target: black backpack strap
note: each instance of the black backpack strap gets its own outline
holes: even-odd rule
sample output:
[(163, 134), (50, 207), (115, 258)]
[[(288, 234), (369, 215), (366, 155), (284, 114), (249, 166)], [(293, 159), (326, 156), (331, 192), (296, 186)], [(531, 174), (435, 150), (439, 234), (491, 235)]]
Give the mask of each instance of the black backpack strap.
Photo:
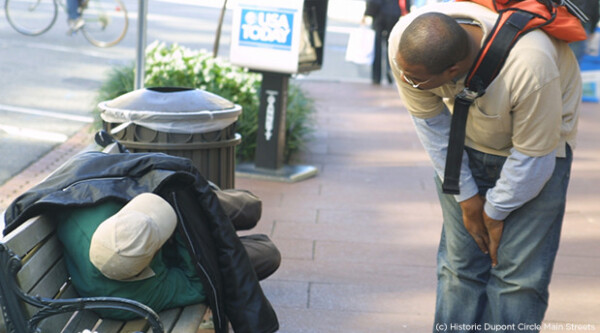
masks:
[(465, 85), (469, 90), (479, 92), (481, 96), (500, 71), (512, 48), (518, 39), (525, 33), (524, 29), (529, 22), (535, 17), (534, 14), (520, 10), (514, 9), (502, 11), (496, 24), (486, 39), (477, 57), (477, 59), (470, 70), (465, 81)]
[(465, 89), (455, 99), (452, 118), (446, 159), (444, 179), (442, 187), (444, 194), (460, 194), (459, 183), (468, 114), (470, 106), (476, 98), (484, 94), (486, 89), (499, 72), (513, 45), (522, 34), (528, 31), (523, 31), (528, 22), (535, 16), (531, 13), (517, 10), (502, 11), (496, 25), (488, 36), (465, 80)]
[(460, 175), (465, 138), (468, 113), (470, 106), (479, 95), (478, 93), (470, 91), (465, 88), (455, 99), (452, 118), (446, 159), (444, 181), (442, 187), (444, 193), (449, 194), (460, 194), (459, 184)]

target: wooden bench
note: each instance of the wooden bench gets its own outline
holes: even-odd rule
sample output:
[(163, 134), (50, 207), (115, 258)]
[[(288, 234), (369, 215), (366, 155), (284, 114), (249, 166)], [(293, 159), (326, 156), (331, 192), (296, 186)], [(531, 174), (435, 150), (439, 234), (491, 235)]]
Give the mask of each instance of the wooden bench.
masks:
[[(154, 311), (140, 303), (128, 299), (110, 297), (80, 298), (71, 282), (66, 267), (61, 244), (57, 237), (55, 223), (44, 216), (39, 216), (29, 220), (6, 236), (0, 242), (0, 303), (3, 316), (0, 322), (0, 332), (47, 332), (51, 333), (64, 332), (81, 332), (87, 330), (100, 333), (127, 332), (148, 332), (205, 333), (214, 332), (211, 326), (210, 312), (206, 304), (198, 304), (164, 311), (157, 315)], [(139, 314), (139, 319), (128, 321), (104, 320), (91, 310), (99, 308), (121, 309)]]

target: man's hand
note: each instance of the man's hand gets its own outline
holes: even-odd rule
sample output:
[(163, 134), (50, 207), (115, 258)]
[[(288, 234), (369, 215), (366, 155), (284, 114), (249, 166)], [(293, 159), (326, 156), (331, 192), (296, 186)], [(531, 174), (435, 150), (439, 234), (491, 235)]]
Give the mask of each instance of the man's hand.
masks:
[[(484, 214), (483, 209), (485, 200), (480, 195), (476, 195), (460, 203), (463, 215), (463, 222), (466, 229), (473, 238), (483, 253), (490, 253), (490, 239), (488, 235), (488, 231), (484, 222)], [(497, 244), (496, 249), (497, 251)]]
[(503, 228), (503, 221), (493, 219), (483, 212), (483, 218), (485, 226), (487, 230), (489, 242), (488, 245), (489, 252), (492, 262), (492, 267), (495, 267), (497, 264), (497, 254), (502, 234)]

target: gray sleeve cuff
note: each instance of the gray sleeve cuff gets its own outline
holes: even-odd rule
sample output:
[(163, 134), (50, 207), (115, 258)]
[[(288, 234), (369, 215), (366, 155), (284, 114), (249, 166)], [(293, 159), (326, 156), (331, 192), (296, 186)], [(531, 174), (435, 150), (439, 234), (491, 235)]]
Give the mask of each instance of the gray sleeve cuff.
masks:
[(487, 216), (491, 218), (496, 220), (500, 220), (504, 221), (511, 212), (510, 211), (506, 211), (500, 210), (494, 207), (490, 202), (486, 201), (484, 205), (484, 210)]
[(471, 176), (469, 179), (464, 182), (464, 184), (460, 184), (460, 194), (454, 196), (457, 202), (461, 202), (466, 200), (478, 194), (478, 188), (473, 178)]

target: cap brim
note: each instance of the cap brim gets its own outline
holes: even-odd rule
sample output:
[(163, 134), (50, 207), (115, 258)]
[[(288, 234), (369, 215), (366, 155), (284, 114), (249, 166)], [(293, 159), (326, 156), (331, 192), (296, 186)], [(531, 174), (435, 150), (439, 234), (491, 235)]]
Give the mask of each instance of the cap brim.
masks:
[(154, 271), (148, 266), (147, 267), (143, 269), (140, 273), (132, 277), (125, 279), (121, 279), (118, 281), (127, 281), (127, 282), (144, 280), (152, 277), (156, 275)]

